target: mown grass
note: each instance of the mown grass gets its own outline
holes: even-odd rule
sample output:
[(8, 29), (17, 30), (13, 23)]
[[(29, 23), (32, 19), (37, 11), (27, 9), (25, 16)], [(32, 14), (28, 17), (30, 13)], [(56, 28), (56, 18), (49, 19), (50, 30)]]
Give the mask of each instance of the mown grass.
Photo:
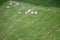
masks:
[[(5, 7), (9, 5), (9, 2), (5, 2), (4, 4), (0, 6), (0, 40), (60, 40), (60, 8), (54, 7), (50, 6), (52, 7), (47, 7), (39, 5), (36, 5), (24, 2), (18, 2), (21, 4), (18, 6), (16, 6), (15, 3), (11, 6), (10, 7), (8, 10), (7, 8)], [(29, 9), (33, 9), (31, 10), (36, 11), (39, 13), (37, 15), (33, 14), (34, 15), (30, 14), (25, 14), (25, 11)], [(23, 14), (18, 14), (18, 11), (21, 11), (22, 13)]]

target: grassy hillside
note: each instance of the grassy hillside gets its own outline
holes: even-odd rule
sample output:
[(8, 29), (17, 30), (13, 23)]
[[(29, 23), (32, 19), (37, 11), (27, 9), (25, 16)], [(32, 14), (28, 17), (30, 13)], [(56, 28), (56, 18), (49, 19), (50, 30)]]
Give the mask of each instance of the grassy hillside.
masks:
[[(26, 0), (27, 1), (22, 2), (24, 1), (13, 1), (14, 2), (12, 6), (11, 5), (9, 9), (5, 8), (10, 5), (9, 4), (10, 1), (5, 1), (7, 2), (3, 1), (5, 2), (1, 4), (3, 5), (0, 6), (0, 40), (60, 40), (60, 8), (55, 6), (51, 6), (47, 7), (49, 6), (35, 5), (34, 2), (37, 2), (39, 5), (39, 1), (41, 0), (34, 1), (30, 1)], [(37, 15), (33, 14), (25, 14), (25, 11), (29, 10), (27, 9), (32, 9), (32, 11), (36, 11), (39, 13)], [(20, 5), (18, 6), (14, 5), (18, 2), (19, 2)], [(23, 12), (20, 14), (18, 14), (18, 10), (19, 11)], [(40, 1), (42, 2), (44, 0)], [(34, 3), (29, 3), (32, 2)]]

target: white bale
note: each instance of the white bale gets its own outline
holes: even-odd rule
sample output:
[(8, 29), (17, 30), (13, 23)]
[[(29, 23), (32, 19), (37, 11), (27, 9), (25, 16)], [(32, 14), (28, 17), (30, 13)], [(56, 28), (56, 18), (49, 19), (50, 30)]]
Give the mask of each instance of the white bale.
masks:
[(10, 3), (11, 6), (13, 3)]
[(18, 12), (18, 14), (21, 14), (21, 12)]
[(19, 4), (20, 3), (16, 3), (17, 7)]
[(32, 14), (34, 14), (33, 10), (31, 13)]
[(35, 11), (35, 14), (37, 14), (37, 11)]
[(8, 5), (7, 8), (10, 8)]
[(28, 12), (25, 12), (25, 14), (28, 14)]
[(31, 9), (30, 9), (26, 12), (31, 12)]

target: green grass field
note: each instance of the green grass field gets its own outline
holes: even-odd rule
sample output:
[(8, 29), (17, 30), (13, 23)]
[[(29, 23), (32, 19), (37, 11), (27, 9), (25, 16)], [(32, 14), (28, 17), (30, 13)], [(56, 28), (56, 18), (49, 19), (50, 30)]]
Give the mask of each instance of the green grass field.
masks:
[[(4, 2), (1, 6), (0, 4), (0, 40), (60, 40), (60, 7), (55, 7), (57, 6), (53, 7), (55, 6), (48, 6), (36, 5), (32, 3), (25, 2), (21, 1), (16, 1), (15, 2), (12, 6), (11, 5), (9, 9), (8, 9), (5, 7), (9, 5), (9, 1)], [(25, 14), (25, 11), (29, 9), (33, 9), (31, 10), (36, 11), (39, 13), (35, 15), (36, 14)], [(18, 2), (21, 4), (18, 6), (16, 6), (15, 3), (17, 3)], [(20, 14), (18, 14), (18, 10), (19, 11), (23, 12)]]

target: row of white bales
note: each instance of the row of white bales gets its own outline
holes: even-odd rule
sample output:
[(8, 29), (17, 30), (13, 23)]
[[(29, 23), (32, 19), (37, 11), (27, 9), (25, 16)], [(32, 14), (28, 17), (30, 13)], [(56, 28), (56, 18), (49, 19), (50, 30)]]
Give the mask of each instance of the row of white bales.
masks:
[[(38, 14), (38, 12), (36, 11), (32, 11), (32, 9), (28, 9), (25, 13), (26, 14)], [(12, 7), (13, 3), (14, 2), (10, 2), (9, 4), (10, 6), (5, 7), (8, 9), (9, 9), (11, 5)], [(18, 14), (21, 14), (23, 12), (19, 11)], [(17, 2), (16, 5), (17, 6), (20, 4)]]

